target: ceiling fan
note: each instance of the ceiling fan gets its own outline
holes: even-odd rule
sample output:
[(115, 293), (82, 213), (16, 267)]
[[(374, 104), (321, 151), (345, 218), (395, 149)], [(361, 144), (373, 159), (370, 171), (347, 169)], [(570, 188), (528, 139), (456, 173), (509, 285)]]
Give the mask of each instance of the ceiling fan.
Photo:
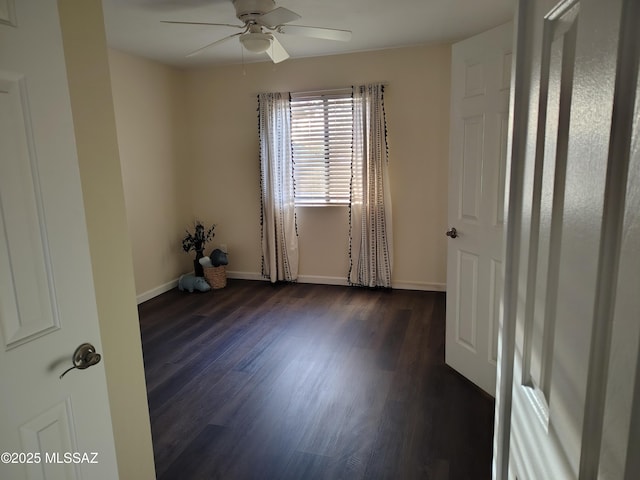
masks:
[(165, 23), (192, 25), (200, 25), (223, 26), (241, 29), (242, 31), (215, 41), (187, 54), (187, 57), (196, 55), (205, 50), (238, 36), (241, 44), (247, 50), (254, 53), (267, 53), (274, 63), (278, 63), (287, 59), (289, 55), (273, 33), (299, 35), (308, 37), (340, 41), (349, 41), (351, 37), (351, 31), (346, 30), (297, 25), (289, 25), (289, 23), (301, 19), (300, 15), (283, 7), (276, 7), (274, 0), (232, 0), (236, 12), (236, 16), (244, 25), (239, 25), (220, 23), (192, 22), (184, 21), (161, 21)]

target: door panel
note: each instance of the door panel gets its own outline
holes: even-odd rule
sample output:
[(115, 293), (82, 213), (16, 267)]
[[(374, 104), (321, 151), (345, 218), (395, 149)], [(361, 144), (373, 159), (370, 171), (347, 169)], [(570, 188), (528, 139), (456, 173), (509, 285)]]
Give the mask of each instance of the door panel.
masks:
[(572, 88), (573, 67), (575, 56), (575, 37), (578, 18), (578, 4), (557, 13), (557, 17), (548, 21), (543, 40), (540, 85), (540, 107), (538, 119), (538, 144), (533, 175), (533, 190), (529, 268), (531, 308), (526, 312), (523, 346), (523, 384), (537, 390), (536, 394), (544, 401), (544, 415), (548, 417), (548, 401), (553, 358), (553, 348), (559, 279), (561, 245), (570, 111)]
[(640, 400), (637, 382), (640, 299), (640, 269), (638, 265), (638, 195), (640, 178), (634, 150), (638, 135), (638, 73), (640, 35), (635, 24), (640, 14), (640, 4), (632, 0), (569, 0), (560, 2), (540, 0), (519, 2), (512, 147), (505, 273), (511, 281), (506, 282), (496, 431), (495, 478), (634, 479), (639, 471), (629, 455), (636, 446), (630, 441), (633, 407)]
[(449, 175), (449, 226), (457, 228), (458, 236), (451, 238), (448, 245), (446, 362), (491, 395), (495, 394), (497, 334), (496, 322), (499, 322), (500, 310), (499, 306), (501, 290), (495, 290), (502, 280), (496, 268), (502, 261), (502, 243), (508, 104), (512, 35), (510, 23), (454, 45), (452, 55), (451, 141)]
[(460, 189), (461, 199), (460, 204), (461, 210), (458, 218), (471, 222), (479, 222), (482, 190), (483, 165), (484, 116), (476, 115), (478, 116), (467, 117), (463, 119), (464, 127), (464, 134), (463, 141), (464, 147), (462, 157), (462, 172)]
[(9, 349), (59, 328), (52, 278), (50, 258), (47, 250), (43, 215), (42, 194), (40, 190), (37, 161), (30, 129), (31, 121), (28, 111), (22, 109), (27, 103), (24, 78), (0, 72), (0, 156), (3, 160), (0, 164), (0, 190), (2, 194), (2, 204), (0, 208), (0, 296), (0, 319), (5, 347)]
[(59, 456), (54, 452), (73, 452), (76, 447), (72, 437), (73, 427), (71, 422), (72, 410), (69, 397), (59, 404), (55, 405), (20, 427), (21, 443), (25, 452), (39, 452), (42, 456), (39, 463), (26, 464), (29, 478), (55, 479), (53, 478), (70, 479), (81, 478), (77, 464), (64, 463), (64, 455)]
[(456, 340), (458, 344), (465, 347), (476, 354), (477, 303), (478, 297), (478, 256), (467, 252), (459, 251), (458, 268), (458, 274), (459, 282), (458, 291), (461, 299), (458, 305), (458, 315), (456, 319)]
[[(0, 452), (25, 453), (31, 457), (16, 457), (16, 462), (0, 463), (0, 479), (117, 479), (118, 475), (103, 361), (85, 370), (72, 370), (60, 379), (62, 372), (72, 365), (72, 354), (81, 343), (90, 342), (101, 352), (100, 338), (88, 243), (57, 4), (49, 0), (0, 1), (0, 380), (3, 386), (0, 390)], [(31, 464), (21, 460), (31, 458)]]
[[(492, 175), (491, 178), (495, 178), (497, 182), (494, 187), (490, 189), (492, 195), (493, 213), (493, 226), (501, 230), (504, 224), (505, 188), (505, 178), (507, 151), (508, 127), (508, 112), (499, 112), (498, 117), (499, 147), (498, 158), (502, 160), (497, 164), (497, 178)], [(507, 56), (511, 59), (511, 54)]]
[(14, 27), (16, 23), (15, 14), (15, 7), (14, 0), (0, 0), (0, 23), (4, 23), (8, 25), (13, 25)]

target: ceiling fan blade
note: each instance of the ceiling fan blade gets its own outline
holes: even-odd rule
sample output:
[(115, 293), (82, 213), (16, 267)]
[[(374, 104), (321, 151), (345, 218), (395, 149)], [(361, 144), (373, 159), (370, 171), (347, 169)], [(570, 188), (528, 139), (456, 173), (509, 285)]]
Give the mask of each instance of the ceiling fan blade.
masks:
[(270, 11), (257, 17), (256, 20), (257, 23), (268, 27), (274, 27), (285, 24), (293, 21), (298, 20), (302, 17), (294, 12), (283, 7), (278, 7)]
[(280, 43), (275, 36), (271, 36), (273, 37), (270, 48), (265, 51), (269, 56), (272, 59), (273, 63), (279, 63), (289, 58), (289, 54)]
[(348, 30), (333, 29), (327, 28), (298, 25), (282, 25), (277, 31), (283, 34), (289, 34), (338, 41), (347, 41), (351, 40), (352, 32)]
[(216, 41), (206, 45), (186, 55), (186, 57), (191, 57), (196, 55), (209, 48), (214, 46), (225, 42), (232, 38), (243, 34), (245, 32), (238, 32), (240, 33), (233, 34)]
[(211, 23), (199, 22), (177, 21), (166, 21), (162, 20), (161, 23), (173, 24), (194, 25), (218, 26), (225, 26), (243, 29), (246, 26), (242, 25), (237, 25), (221, 23)]

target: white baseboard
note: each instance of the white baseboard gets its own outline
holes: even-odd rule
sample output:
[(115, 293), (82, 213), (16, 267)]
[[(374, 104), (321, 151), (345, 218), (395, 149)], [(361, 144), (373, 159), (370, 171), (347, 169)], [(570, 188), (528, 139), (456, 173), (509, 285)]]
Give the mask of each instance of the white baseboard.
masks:
[[(409, 282), (402, 281), (398, 282), (394, 282), (392, 286), (395, 289), (446, 292), (446, 284), (438, 283), (416, 282)], [(346, 277), (319, 276), (311, 275), (301, 275), (297, 278), (299, 283), (305, 283), (330, 285), (349, 286)], [(141, 294), (137, 296), (137, 303), (140, 304), (177, 287), (179, 278), (176, 279)], [(234, 279), (268, 281), (260, 273), (252, 272), (226, 271), (227, 278)]]
[[(442, 283), (414, 282), (399, 281), (393, 283), (392, 288), (406, 290), (431, 291), (446, 292), (446, 284)], [(323, 276), (311, 275), (298, 275), (298, 283), (306, 283), (330, 285), (348, 286), (349, 284), (346, 277)], [(231, 278), (268, 281), (261, 274), (252, 272), (231, 272), (227, 271), (227, 276)]]
[[(324, 284), (331, 285), (343, 285), (347, 287), (348, 283), (345, 278), (324, 276), (303, 275), (299, 275), (297, 282), (302, 283)], [(227, 271), (227, 277), (233, 279), (255, 280), (264, 281), (269, 281), (269, 279), (262, 276), (262, 274), (255, 272), (247, 272)]]
[[(303, 275), (298, 275), (298, 283), (326, 284), (327, 285), (340, 285), (347, 286), (348, 284), (346, 278), (325, 276)], [(264, 277), (259, 273), (255, 272), (247, 272), (227, 271), (227, 277), (233, 279), (255, 280), (264, 281), (269, 281), (269, 279)]]
[(392, 286), (395, 289), (412, 290), (425, 291), (446, 292), (446, 284), (440, 283), (414, 282), (408, 282), (401, 281), (397, 282), (394, 282)]
[(227, 270), (226, 272), (227, 278), (236, 279), (250, 280), (254, 280), (267, 281), (260, 273), (254, 272), (245, 272), (231, 271)]
[[(179, 277), (173, 280), (136, 296), (138, 305), (177, 287), (178, 285)], [(265, 280), (260, 273), (246, 272), (239, 272), (227, 271), (226, 273), (228, 278), (251, 280)], [(185, 273), (194, 273), (192, 271)]]
[[(446, 284), (421, 282), (408, 282), (400, 281), (398, 282), (392, 282), (392, 288), (394, 289), (443, 292), (446, 291)], [(311, 275), (300, 275), (297, 282), (305, 283), (348, 286), (349, 284), (346, 277), (315, 276)]]
[(155, 288), (143, 293), (137, 295), (137, 303), (138, 305), (177, 287), (179, 278), (173, 280)]
[(298, 282), (301, 283), (322, 284), (327, 285), (333, 285), (348, 286), (348, 283), (346, 277), (315, 276), (313, 275), (298, 275)]

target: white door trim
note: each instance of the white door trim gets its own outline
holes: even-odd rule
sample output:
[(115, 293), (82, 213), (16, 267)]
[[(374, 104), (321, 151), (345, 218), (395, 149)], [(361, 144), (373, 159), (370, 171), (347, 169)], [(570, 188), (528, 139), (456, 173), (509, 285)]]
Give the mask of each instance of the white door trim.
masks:
[(519, 0), (514, 17), (514, 40), (509, 112), (509, 134), (508, 138), (505, 194), (505, 236), (503, 309), (498, 343), (499, 353), (496, 385), (496, 407), (494, 437), (493, 479), (507, 479), (508, 473), (511, 427), (512, 389), (514, 369), (516, 322), (516, 313), (518, 302), (518, 275), (520, 251), (520, 231), (517, 227), (521, 218), (523, 195), (524, 165), (523, 159), (526, 148), (526, 126), (528, 119), (528, 97), (526, 93), (529, 87), (529, 75), (525, 73), (524, 51), (526, 44), (524, 35), (520, 34), (525, 23), (527, 2)]

